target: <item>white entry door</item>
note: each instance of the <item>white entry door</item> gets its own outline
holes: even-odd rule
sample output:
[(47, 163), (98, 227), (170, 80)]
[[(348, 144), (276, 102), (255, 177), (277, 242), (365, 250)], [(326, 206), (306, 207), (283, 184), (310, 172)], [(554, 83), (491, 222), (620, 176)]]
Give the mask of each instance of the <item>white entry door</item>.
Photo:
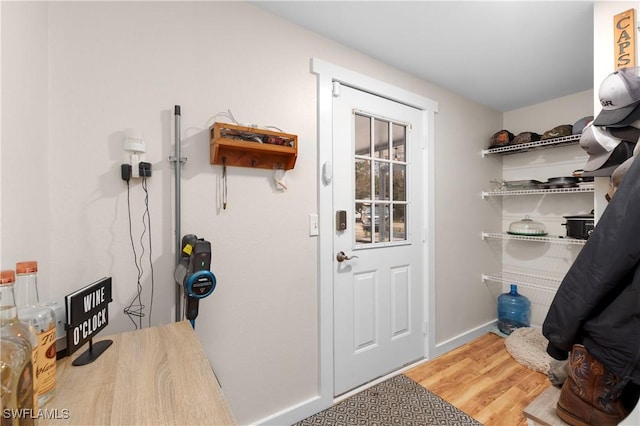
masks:
[(423, 125), (422, 111), (341, 85), (333, 102), (333, 205), (336, 212), (334, 231), (334, 395), (338, 395), (395, 370), (424, 356), (423, 314), (424, 248), (422, 237), (424, 226)]

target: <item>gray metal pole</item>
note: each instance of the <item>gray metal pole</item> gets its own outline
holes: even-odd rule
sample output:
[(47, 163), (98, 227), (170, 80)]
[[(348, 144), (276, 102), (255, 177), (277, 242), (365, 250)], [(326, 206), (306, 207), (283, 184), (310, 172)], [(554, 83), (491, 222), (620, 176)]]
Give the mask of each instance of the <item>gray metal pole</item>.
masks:
[[(175, 109), (175, 195), (175, 245), (176, 243), (175, 257), (176, 267), (179, 265), (181, 248), (181, 160), (181, 152), (180, 121), (181, 115), (180, 106), (176, 104)], [(175, 296), (175, 317), (176, 323), (182, 319), (182, 296), (181, 288), (182, 284), (176, 281)]]

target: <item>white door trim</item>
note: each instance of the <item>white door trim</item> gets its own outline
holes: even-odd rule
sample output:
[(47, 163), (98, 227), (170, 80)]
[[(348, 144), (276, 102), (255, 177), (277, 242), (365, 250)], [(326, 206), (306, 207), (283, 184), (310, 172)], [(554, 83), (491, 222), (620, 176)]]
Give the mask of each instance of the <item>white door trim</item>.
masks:
[(423, 239), (425, 258), (423, 275), (426, 280), (424, 289), (425, 329), (427, 336), (425, 340), (425, 359), (435, 352), (435, 306), (434, 207), (434, 169), (434, 131), (435, 113), (439, 112), (437, 102), (406, 90), (312, 57), (311, 62), (311, 72), (317, 75), (317, 102), (318, 116), (317, 120), (318, 142), (318, 206), (319, 226), (318, 261), (318, 394), (298, 404), (259, 421), (258, 424), (291, 424), (330, 407), (334, 403), (333, 390), (333, 338), (333, 240), (332, 181), (326, 180), (333, 159), (332, 135), (332, 96), (333, 82), (337, 81), (345, 85), (414, 107), (422, 111), (424, 134), (421, 139), (425, 141), (423, 164), (426, 168), (424, 187), (424, 230)]
[(425, 213), (424, 221), (425, 227), (423, 242), (425, 246), (426, 260), (424, 264), (425, 289), (426, 331), (428, 337), (425, 342), (425, 357), (428, 358), (435, 346), (434, 302), (435, 298), (434, 284), (435, 280), (433, 231), (434, 227), (434, 123), (438, 105), (435, 101), (389, 84), (315, 58), (311, 62), (311, 72), (318, 75), (318, 175), (319, 236), (319, 395), (325, 409), (333, 403), (333, 284), (333, 239), (332, 182), (327, 182), (322, 170), (331, 169), (333, 155), (332, 142), (332, 90), (334, 81), (361, 90), (422, 110), (425, 133), (422, 138), (425, 142), (423, 163), (426, 168), (424, 187)]

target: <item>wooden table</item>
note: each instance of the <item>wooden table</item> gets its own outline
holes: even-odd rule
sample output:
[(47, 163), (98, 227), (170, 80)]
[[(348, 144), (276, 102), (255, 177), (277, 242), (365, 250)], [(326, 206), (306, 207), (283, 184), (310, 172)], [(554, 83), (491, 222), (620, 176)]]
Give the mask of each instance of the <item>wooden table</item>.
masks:
[(38, 425), (233, 425), (235, 421), (224, 399), (215, 376), (194, 331), (188, 321), (182, 321), (161, 326), (128, 332), (95, 340), (111, 339), (113, 343), (96, 361), (83, 366), (71, 366), (72, 361), (88, 348), (87, 344), (71, 356), (58, 360), (56, 392), (54, 399), (41, 409)]

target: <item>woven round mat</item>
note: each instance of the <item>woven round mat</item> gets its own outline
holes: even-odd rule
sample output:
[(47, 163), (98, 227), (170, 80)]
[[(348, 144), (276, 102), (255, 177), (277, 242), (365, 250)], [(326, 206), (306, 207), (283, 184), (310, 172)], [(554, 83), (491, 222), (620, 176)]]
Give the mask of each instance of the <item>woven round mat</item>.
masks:
[(535, 371), (548, 374), (551, 358), (546, 351), (548, 341), (542, 334), (541, 330), (535, 328), (525, 327), (515, 329), (505, 340), (505, 346), (510, 355), (519, 363)]

